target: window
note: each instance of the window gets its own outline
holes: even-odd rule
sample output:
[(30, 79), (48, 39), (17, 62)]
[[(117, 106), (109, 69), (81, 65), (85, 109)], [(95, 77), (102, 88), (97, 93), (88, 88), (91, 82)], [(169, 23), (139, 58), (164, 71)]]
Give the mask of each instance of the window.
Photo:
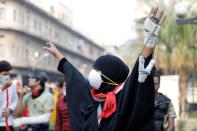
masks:
[(81, 45), (77, 45), (78, 50), (82, 50), (82, 46)]
[(46, 19), (45, 24), (45, 34), (48, 35), (48, 23)]
[(94, 49), (90, 44), (90, 49), (89, 47), (90, 51), (89, 49), (90, 53), (90, 54), (94, 54)]
[(34, 20), (34, 29), (36, 32), (37, 28), (37, 20)]
[(58, 36), (58, 31), (56, 29), (54, 36), (56, 38), (58, 38), (59, 34)]
[(26, 28), (27, 29), (29, 29), (30, 21), (30, 17), (28, 13), (26, 16), (26, 22), (25, 20)]
[(21, 59), (22, 59), (22, 55), (23, 55), (22, 51), (23, 51), (21, 47), (19, 45), (16, 47), (18, 52), (21, 52), (19, 53), (18, 54), (18, 58)]
[(82, 46), (84, 46), (84, 41), (82, 40), (78, 40), (77, 46), (78, 50), (82, 50)]
[(50, 10), (53, 15), (55, 11), (53, 6), (51, 6), (50, 9)]
[(40, 21), (38, 25), (38, 30), (41, 31), (42, 31), (42, 23)]
[(28, 9), (26, 13), (27, 14), (26, 17), (27, 22), (29, 22), (30, 18), (30, 11)]
[(50, 26), (49, 28), (48, 31), (49, 29), (48, 35), (51, 36), (52, 36), (52, 30)]
[(22, 12), (20, 11), (18, 11), (18, 18), (17, 18), (19, 23), (21, 23), (22, 19), (21, 20), (22, 16)]
[(22, 14), (21, 17), (21, 22), (23, 26), (24, 24), (24, 14)]
[(25, 60), (28, 60), (29, 56), (29, 50), (27, 49), (25, 49)]
[(17, 18), (16, 17), (17, 11), (15, 9), (13, 12), (13, 19), (15, 22)]
[(4, 17), (5, 9), (4, 8), (0, 8), (0, 19), (3, 19)]
[(11, 46), (12, 51), (9, 52), (12, 54), (12, 57), (15, 57), (17, 53), (16, 46), (15, 44)]

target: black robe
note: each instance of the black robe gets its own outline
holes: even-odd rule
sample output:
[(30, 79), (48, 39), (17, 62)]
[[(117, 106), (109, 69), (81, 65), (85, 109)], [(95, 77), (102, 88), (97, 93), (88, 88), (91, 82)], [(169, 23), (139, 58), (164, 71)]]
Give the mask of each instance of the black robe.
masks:
[[(117, 111), (108, 118), (107, 119), (103, 118), (102, 119), (100, 124), (98, 124), (97, 117), (97, 111), (98, 103), (92, 97), (90, 93), (90, 89), (91, 89), (90, 85), (87, 80), (83, 76), (67, 59), (63, 58), (59, 63), (58, 70), (64, 74), (65, 76), (67, 88), (67, 100), (68, 104), (69, 116), (71, 122), (72, 130), (75, 131), (154, 131), (153, 117), (154, 111), (154, 87), (153, 76), (150, 74), (144, 83), (138, 83), (138, 59), (136, 62), (131, 73), (126, 81), (122, 90), (116, 95), (117, 107)], [(153, 55), (151, 55), (145, 59), (145, 66), (149, 63)]]

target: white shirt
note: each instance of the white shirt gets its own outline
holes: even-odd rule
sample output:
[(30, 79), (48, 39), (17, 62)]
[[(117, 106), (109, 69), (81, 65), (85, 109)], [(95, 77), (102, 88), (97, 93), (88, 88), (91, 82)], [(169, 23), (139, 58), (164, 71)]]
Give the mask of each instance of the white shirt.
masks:
[[(12, 110), (13, 111), (15, 111), (18, 101), (17, 90), (16, 92), (16, 88), (13, 84), (8, 88), (6, 89), (8, 89), (9, 103), (8, 108)], [(2, 91), (0, 91), (0, 126), (6, 126), (5, 121), (5, 117), (2, 117), (2, 113), (4, 110), (5, 108), (6, 110), (6, 90)], [(8, 118), (8, 122), (9, 126), (11, 126), (13, 122), (13, 116), (11, 113), (10, 116)]]

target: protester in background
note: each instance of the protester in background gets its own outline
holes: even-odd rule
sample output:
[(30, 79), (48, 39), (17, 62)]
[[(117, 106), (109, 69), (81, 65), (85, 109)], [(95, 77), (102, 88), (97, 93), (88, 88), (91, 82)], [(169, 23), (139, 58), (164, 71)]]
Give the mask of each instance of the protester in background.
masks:
[(53, 95), (54, 101), (54, 107), (53, 111), (51, 115), (50, 122), (50, 130), (53, 130), (54, 131), (55, 129), (56, 113), (56, 106), (57, 102), (59, 99), (59, 92), (60, 94), (59, 90), (60, 86), (59, 88), (59, 81), (58, 83), (50, 82), (52, 83), (48, 84), (49, 89), (50, 87), (50, 91)]
[(47, 76), (45, 72), (32, 72), (30, 73), (29, 74), (28, 85), (29, 86), (30, 90), (28, 90), (28, 87), (27, 87), (25, 87), (21, 93), (19, 98), (19, 102), (17, 106), (17, 114), (20, 114), (23, 109), (23, 107), (27, 106), (28, 110), (28, 117), (22, 117), (14, 120), (14, 126), (17, 127), (22, 126), (20, 125), (26, 124), (28, 125), (26, 130), (31, 129), (31, 131), (48, 131), (49, 129), (49, 121), (51, 114), (52, 110), (53, 112), (54, 103), (53, 96), (47, 91), (45, 91), (45, 84), (47, 80)]
[(156, 131), (174, 131), (175, 129), (175, 122), (176, 114), (172, 103), (170, 99), (166, 96), (161, 93), (158, 92), (158, 91), (160, 87), (160, 74), (157, 70), (154, 74), (154, 78), (155, 92), (155, 108), (154, 119), (155, 123)]
[(64, 96), (65, 85), (66, 87), (65, 79), (61, 78), (63, 79), (60, 79), (57, 83), (58, 90), (59, 94), (59, 99), (63, 94)]
[(56, 108), (56, 118), (55, 131), (71, 131), (71, 127), (68, 113), (68, 108), (66, 98), (66, 84), (65, 79), (64, 81), (63, 79), (59, 81), (59, 87), (61, 92), (62, 90), (62, 93), (58, 96), (60, 97), (57, 103)]
[(13, 131), (13, 112), (14, 112), (18, 102), (18, 98), (16, 88), (12, 82), (10, 78), (10, 71), (12, 68), (9, 62), (2, 60), (0, 62), (0, 131)]

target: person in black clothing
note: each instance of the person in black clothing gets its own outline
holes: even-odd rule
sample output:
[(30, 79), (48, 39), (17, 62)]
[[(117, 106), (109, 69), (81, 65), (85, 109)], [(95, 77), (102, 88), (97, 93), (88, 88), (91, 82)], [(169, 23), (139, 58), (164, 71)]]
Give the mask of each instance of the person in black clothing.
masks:
[(175, 122), (176, 114), (173, 105), (171, 101), (167, 96), (160, 93), (158, 91), (160, 87), (160, 74), (157, 70), (154, 74), (155, 93), (155, 106), (154, 121), (156, 129), (156, 131), (174, 131), (175, 129)]
[(156, 8), (152, 8), (149, 17), (145, 21), (144, 27), (145, 29), (145, 46), (142, 51), (131, 73), (128, 78), (129, 71), (128, 67), (122, 60), (115, 56), (111, 55), (104, 55), (99, 57), (94, 63), (87, 80), (83, 76), (63, 55), (55, 46), (52, 42), (47, 42), (48, 46), (44, 48), (60, 61), (58, 67), (59, 71), (64, 74), (67, 85), (67, 93), (66, 97), (68, 104), (69, 115), (71, 123), (72, 130), (75, 131), (154, 131), (153, 113), (154, 115), (154, 85), (153, 78), (150, 74), (155, 62), (152, 58), (154, 48), (159, 31), (160, 25), (166, 19), (163, 15), (163, 10), (157, 18), (158, 7)]

